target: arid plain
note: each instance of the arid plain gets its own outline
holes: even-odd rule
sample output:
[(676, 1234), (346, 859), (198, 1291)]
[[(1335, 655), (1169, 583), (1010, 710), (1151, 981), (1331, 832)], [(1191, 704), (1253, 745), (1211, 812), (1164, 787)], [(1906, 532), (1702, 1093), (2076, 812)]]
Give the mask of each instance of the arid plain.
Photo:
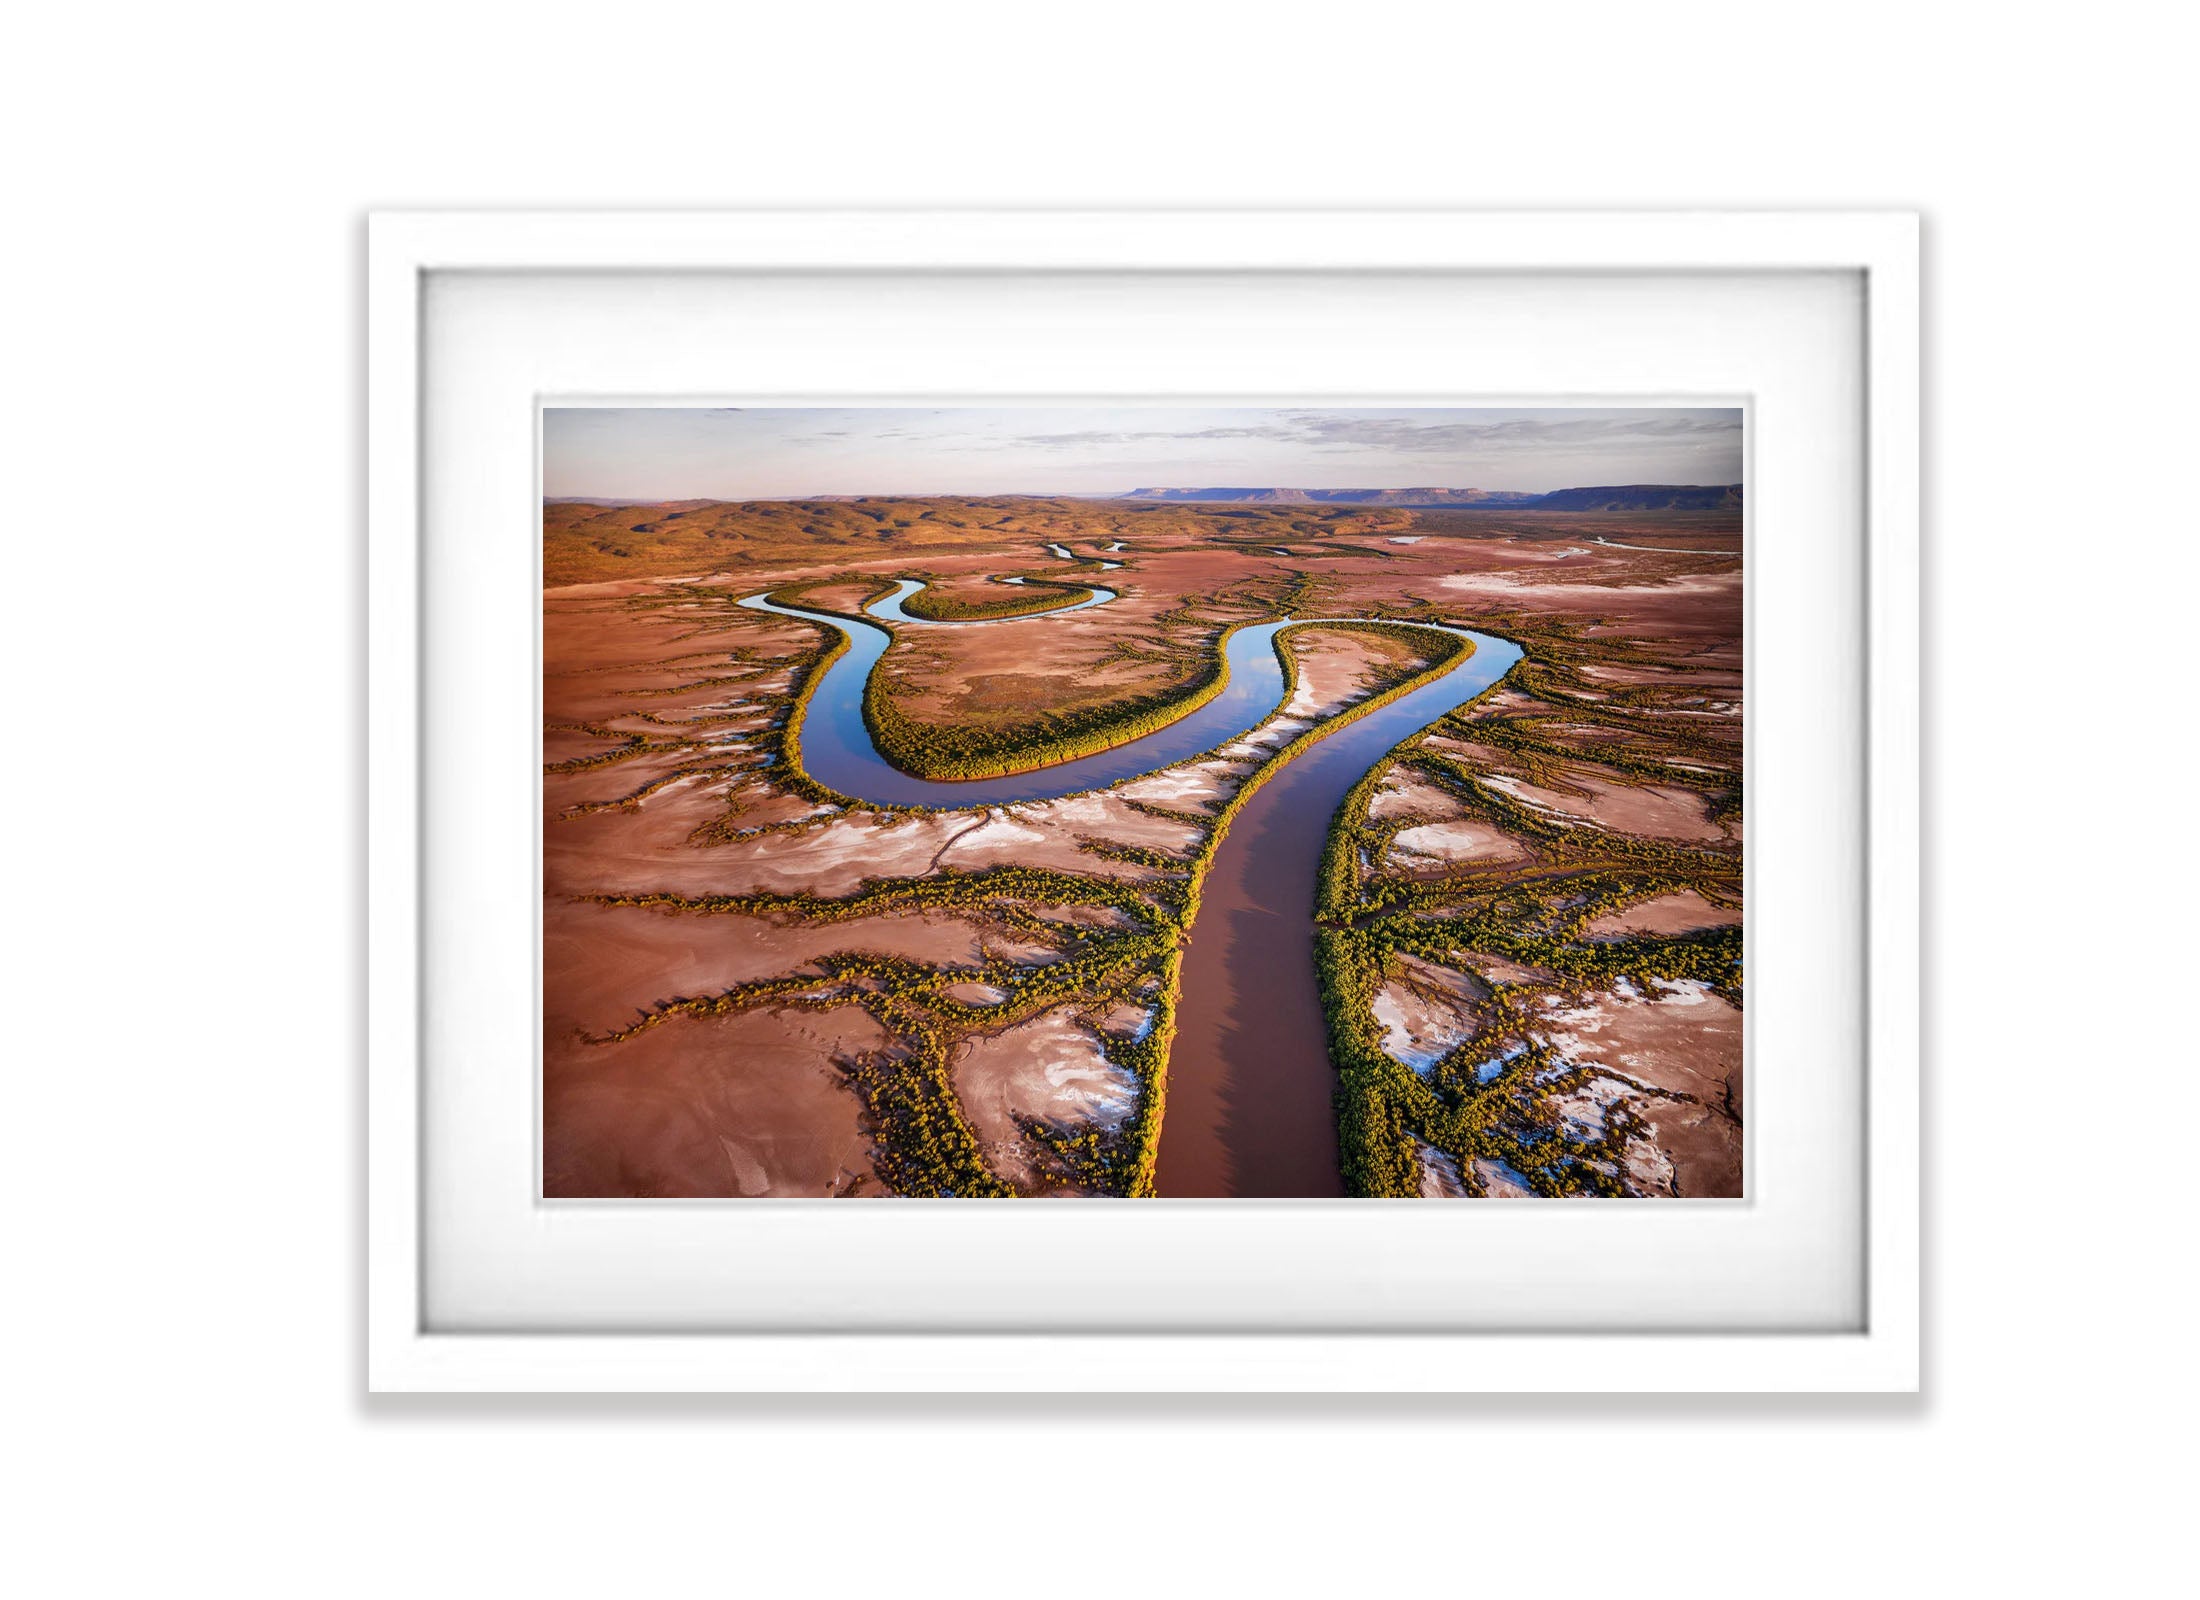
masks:
[[(1743, 1189), (1742, 596), (1740, 512), (1631, 509), (1620, 494), (1607, 509), (1536, 511), (949, 497), (639, 505), (554, 501), (544, 505), (544, 1188), (550, 1196), (1160, 1195), (1738, 1196)], [(1027, 801), (880, 805), (832, 789), (801, 758), (833, 736), (868, 742), (899, 769), (956, 788), (1106, 755), (1223, 706), (1226, 639), (1285, 617), (1319, 619), (1274, 635), (1283, 699), (1257, 723), (1163, 765)], [(819, 686), (848, 645), (826, 618), (855, 619), (906, 590), (855, 728), (829, 728)], [(1494, 682), (1431, 720), (1407, 725), (1447, 673), (1456, 684), (1477, 659)], [(743, 606), (760, 595), (804, 618)]]

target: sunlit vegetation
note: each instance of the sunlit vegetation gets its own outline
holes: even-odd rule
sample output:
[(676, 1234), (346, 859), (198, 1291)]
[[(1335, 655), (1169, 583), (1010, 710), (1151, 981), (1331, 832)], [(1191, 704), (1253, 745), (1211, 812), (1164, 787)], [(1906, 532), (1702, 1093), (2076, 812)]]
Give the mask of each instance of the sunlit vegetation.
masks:
[(927, 779), (964, 780), (1010, 775), (1095, 754), (1160, 730), (1212, 700), (1226, 686), (1227, 672), (1218, 647), (1212, 664), (1189, 688), (1173, 688), (1100, 704), (1044, 710), (1032, 718), (1004, 726), (968, 722), (936, 723), (911, 715), (886, 683), (884, 673), (874, 673), (866, 689), (863, 711), (871, 736), (881, 753), (903, 770)]
[(948, 869), (923, 877), (889, 879), (869, 884), (850, 896), (833, 898), (798, 893), (692, 896), (659, 893), (591, 895), (587, 898), (604, 905), (666, 909), (699, 914), (794, 917), (806, 922), (835, 922), (861, 919), (893, 912), (958, 911), (1003, 906), (1003, 915), (1017, 917), (1024, 931), (1050, 930), (1060, 925), (1019, 908), (1079, 905), (1105, 906), (1138, 919), (1150, 915), (1151, 898), (1137, 886), (1115, 879), (1016, 865), (969, 872)]
[[(1164, 1015), (1141, 1041), (1100, 1035), (1106, 1054), (1140, 1081), (1139, 1110), (1119, 1132), (1027, 1126), (1069, 1180), (1100, 1193), (1149, 1193), (1178, 948), (1187, 924), (1182, 884), (1137, 885), (1110, 878), (1011, 866), (877, 881), (841, 900), (802, 894), (684, 897), (661, 893), (593, 896), (597, 903), (705, 915), (743, 915), (825, 924), (885, 916), (951, 912), (1050, 951), (1045, 962), (993, 958), (974, 968), (937, 968), (901, 957), (852, 951), (821, 957), (811, 971), (748, 983), (708, 995), (671, 997), (608, 1037), (625, 1038), (681, 1017), (719, 1016), (759, 1008), (827, 1010), (850, 1004), (864, 1009), (897, 1038), (896, 1050), (851, 1064), (848, 1075), (876, 1127), (877, 1171), (897, 1193), (924, 1196), (999, 1196), (1010, 1191), (986, 1166), (953, 1092), (949, 1072), (954, 1046), (977, 1031), (995, 1032), (1066, 1004), (1097, 1018), (1121, 1003), (1160, 1007)], [(1122, 914), (1107, 924), (1069, 924), (1040, 915), (1040, 907), (1105, 907)], [(974, 1008), (946, 991), (976, 980), (1005, 997), (998, 1003)]]
[[(1119, 694), (1101, 690), (1093, 700), (1050, 707), (1020, 706), (1014, 716), (937, 721), (910, 713), (894, 684), (892, 668), (874, 672), (865, 687), (864, 716), (873, 741), (886, 757), (914, 776), (940, 780), (965, 780), (1013, 774), (1090, 755), (1157, 731), (1206, 704), (1226, 687), (1225, 642), (1240, 623), (1222, 624), (1186, 606), (1158, 617), (1162, 637), (1144, 642), (1137, 660), (1166, 664), (1174, 681), (1144, 693)], [(864, 614), (862, 607), (892, 591), (892, 582), (872, 574), (844, 574), (774, 587), (765, 596), (775, 604), (892, 626)], [(810, 688), (848, 646), (844, 634), (822, 629), (818, 653), (798, 665), (805, 675), (785, 730), (757, 747), (785, 763), (799, 794), (823, 801), (843, 800), (810, 779), (791, 754), (798, 749), (801, 718)], [(696, 582), (677, 588), (683, 604), (707, 606), (728, 614), (731, 627), (757, 615), (732, 609), (740, 591)], [(1091, 594), (1083, 585), (1053, 584), (1042, 603), (1033, 605), (1015, 589), (1004, 616), (1051, 610)], [(634, 747), (589, 760), (615, 760), (643, 752), (639, 738)], [(929, 588), (905, 600), (904, 608), (919, 615), (917, 603), (936, 593)], [(965, 620), (954, 613), (963, 603), (951, 600), (934, 620)], [(1196, 637), (1179, 641), (1164, 630), (1190, 626)], [(854, 605), (834, 596), (861, 595)]]
[[(605, 1038), (610, 1043), (677, 1020), (773, 1008), (815, 1010), (857, 1005), (895, 1035), (895, 1050), (851, 1063), (846, 1072), (875, 1129), (876, 1171), (896, 1193), (984, 1198), (1011, 1192), (989, 1168), (953, 1093), (950, 1071), (955, 1047), (976, 1032), (996, 1032), (1067, 1003), (1094, 1019), (1120, 1004), (1136, 1005), (1153, 1018), (1141, 1038), (1098, 1034), (1107, 1058), (1136, 1077), (1141, 1092), (1121, 1128), (1057, 1127), (1027, 1120), (1020, 1129), (1052, 1180), (1088, 1193), (1150, 1195), (1166, 1105), (1167, 1063), (1174, 1036), (1183, 943), (1199, 909), (1201, 879), (1244, 801), (1315, 732), (1308, 729), (1261, 762), (1224, 802), (1189, 859), (1127, 846), (1090, 846), (1091, 854), (1146, 865), (1155, 875), (1132, 881), (1018, 865), (875, 881), (842, 898), (803, 894), (684, 895), (665, 892), (588, 895), (595, 903), (689, 915), (734, 915), (819, 925), (928, 912), (958, 916), (1050, 950), (1045, 962), (991, 958), (977, 967), (937, 968), (896, 956), (849, 951), (820, 958), (811, 969), (702, 995), (671, 995)], [(1401, 680), (1336, 714), (1329, 726), (1369, 714), (1445, 670), (1471, 645), (1459, 636), (1387, 622), (1317, 625), (1382, 638), (1399, 647)], [(1100, 907), (1117, 914), (1106, 923), (1070, 925), (1041, 915), (1043, 908)], [(1002, 994), (1000, 1003), (972, 1008), (946, 991), (975, 980)], [(1298, 683), (1295, 627), (1280, 633), (1277, 647), (1289, 694)]]
[[(1331, 623), (1387, 642), (1379, 690), (1234, 770), (1220, 798), (1189, 808), (1122, 799), (1130, 811), (1200, 828), (1188, 850), (1087, 838), (1091, 874), (1019, 865), (872, 879), (848, 895), (643, 893), (585, 896), (601, 905), (813, 927), (936, 914), (985, 931), (981, 960), (947, 967), (851, 945), (771, 977), (706, 993), (663, 995), (598, 1042), (737, 1012), (862, 1010), (891, 1042), (839, 1064), (862, 1109), (878, 1177), (896, 1194), (983, 1197), (1009, 1194), (957, 1097), (953, 1068), (967, 1044), (1065, 1008), (1139, 1089), (1121, 1125), (1016, 1118), (1016, 1137), (1039, 1187), (1109, 1195), (1150, 1195), (1166, 1104), (1182, 959), (1207, 870), (1244, 803), (1308, 741), (1417, 689), (1455, 664), (1468, 641), (1415, 623), (1464, 622), (1519, 641), (1526, 654), (1501, 686), (1390, 752), (1349, 795), (1333, 826), (1317, 884), (1317, 965), (1337, 1082), (1341, 1167), (1354, 1194), (1420, 1193), (1423, 1147), (1449, 1158), (1472, 1193), (1486, 1161), (1540, 1195), (1624, 1194), (1647, 1087), (1585, 1119), (1562, 1103), (1607, 1071), (1564, 1062), (1535, 1033), (1548, 1002), (1624, 984), (1699, 982), (1739, 1006), (1744, 982), (1739, 929), (1617, 936), (1589, 932), (1606, 914), (1687, 890), (1728, 909), (1741, 897), (1739, 724), (1720, 721), (1718, 676), (1591, 621), (1485, 609), (1463, 619), (1434, 590), (1385, 604), (1391, 622)], [(563, 814), (630, 809), (686, 778), (712, 779), (725, 811), (686, 835), (695, 846), (835, 825), (852, 813), (894, 814), (828, 791), (801, 767), (801, 732), (814, 688), (848, 646), (838, 629), (737, 608), (791, 566), (814, 575), (769, 589), (780, 604), (853, 617), (905, 572), (930, 584), (903, 604), (923, 621), (993, 621), (1059, 609), (1114, 581), (1097, 563), (1169, 540), (1292, 552), (1225, 579), (1096, 647), (1106, 672), (1028, 677), (1038, 704), (1004, 673), (968, 712), (932, 689), (947, 654), (904, 627), (865, 691), (864, 718), (882, 754), (929, 779), (1001, 776), (1091, 755), (1168, 726), (1224, 691), (1226, 640), (1252, 621), (1349, 612), (1366, 589), (1336, 575), (1338, 560), (1395, 554), (1368, 537), (1405, 528), (1434, 537), (1582, 537), (1579, 527), (1443, 513), (940, 498), (665, 507), (545, 506), (546, 584), (683, 572), (650, 594), (577, 597), (675, 627), (659, 667), (682, 681), (616, 690), (634, 709), (556, 722), (560, 777), (664, 756)], [(1372, 1004), (1385, 983), (1412, 982), (1422, 963), (1476, 977), (1473, 1036), (1418, 1072), (1388, 1055)], [(1518, 847), (1519, 859), (1400, 862), (1390, 848), (1406, 821), (1368, 816), (1386, 776), (1409, 780)], [(1581, 803), (1616, 786), (1693, 797), (1713, 827), (1696, 839), (1653, 838), (1522, 798), (1512, 786)], [(999, 553), (989, 570), (1026, 579), (1002, 586), (930, 566), (933, 551)], [(1297, 629), (1277, 636), (1288, 698), (1298, 685)], [(1034, 545), (1056, 542), (1076, 558), (1032, 566)], [(950, 992), (976, 982), (1002, 998), (979, 1005)], [(1151, 1019), (1131, 1038), (1119, 1020), (1127, 1007)], [(688, 711), (660, 703), (693, 694), (717, 701)]]
[(935, 581), (905, 599), (902, 609), (910, 616), (933, 622), (966, 622), (1002, 620), (1045, 613), (1091, 599), (1095, 590), (1084, 586), (1054, 582), (1027, 574), (1021, 584), (1000, 587), (996, 594), (977, 599), (942, 587)]
[[(1632, 1101), (1688, 1097), (1635, 1084), (1590, 1125), (1567, 1098), (1610, 1071), (1555, 1059), (1535, 1025), (1545, 1004), (1626, 984), (1701, 982), (1738, 1006), (1743, 1002), (1742, 930), (1723, 926), (1677, 936), (1588, 937), (1587, 928), (1607, 913), (1685, 889), (1715, 906), (1740, 905), (1742, 860), (1738, 843), (1682, 844), (1546, 814), (1489, 782), (1492, 759), (1514, 777), (1561, 794), (1580, 793), (1579, 775), (1622, 786), (1655, 783), (1699, 793), (1711, 818), (1739, 810), (1739, 741), (1660, 713), (1702, 693), (1689, 686), (1621, 687), (1584, 669), (1617, 666), (1652, 672), (1663, 664), (1637, 644), (1526, 616), (1493, 624), (1527, 651), (1506, 681), (1397, 747), (1348, 794), (1332, 827), (1317, 887), (1317, 963), (1338, 1083), (1341, 1164), (1351, 1193), (1382, 1197), (1420, 1193), (1422, 1143), (1451, 1158), (1471, 1192), (1481, 1192), (1476, 1161), (1503, 1163), (1533, 1194), (1622, 1195), (1628, 1145), (1644, 1131)], [(1461, 863), (1435, 878), (1383, 866), (1401, 822), (1371, 822), (1370, 805), (1393, 774), (1428, 786), (1523, 847), (1524, 861)], [(1472, 1036), (1422, 1072), (1389, 1055), (1372, 1007), (1384, 982), (1400, 978), (1404, 956), (1483, 978)], [(1439, 739), (1460, 740), (1489, 755), (1471, 758), (1439, 747)], [(1507, 976), (1490, 977), (1494, 957)]]
[[(941, 722), (910, 713), (886, 671), (875, 672), (866, 687), (864, 715), (874, 743), (897, 767), (928, 779), (965, 780), (1009, 775), (1088, 756), (1140, 738), (1171, 725), (1221, 694), (1228, 684), (1227, 649), (1230, 636), (1256, 618), (1246, 617), (1224, 624), (1189, 603), (1159, 619), (1169, 627), (1160, 637), (1118, 647), (1134, 660), (1165, 664), (1173, 677), (1167, 686), (1138, 695), (1118, 696), (1098, 703), (1044, 708), (1014, 720)], [(1215, 602), (1226, 606), (1245, 603), (1232, 595)], [(1363, 629), (1380, 633), (1385, 625), (1368, 623)], [(1301, 597), (1309, 590), (1300, 582), (1292, 593)], [(1278, 644), (1288, 674), (1290, 657)]]
[(1013, 774), (1097, 753), (1165, 728), (1215, 698), (1227, 685), (1226, 647), (1231, 633), (1255, 618), (1245, 614), (1228, 621), (1189, 602), (1157, 617), (1151, 631), (1116, 646), (1122, 658), (1165, 673), (1164, 682), (1141, 693), (1095, 688), (1067, 679), (1053, 679), (1056, 696), (1087, 695), (1058, 704), (1033, 706), (1028, 702), (989, 716), (967, 714), (945, 720), (912, 712), (908, 687), (897, 680), (894, 651), (865, 685), (864, 715), (874, 743), (897, 767), (927, 779), (965, 780)]

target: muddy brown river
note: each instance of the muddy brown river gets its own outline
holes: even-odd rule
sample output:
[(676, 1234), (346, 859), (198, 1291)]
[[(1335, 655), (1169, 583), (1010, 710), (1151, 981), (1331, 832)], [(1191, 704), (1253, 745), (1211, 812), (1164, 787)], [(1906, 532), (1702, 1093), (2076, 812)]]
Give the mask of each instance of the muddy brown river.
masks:
[(1522, 653), (1508, 642), (1475, 633), (1476, 650), (1442, 678), (1318, 739), (1273, 775), (1241, 808), (1211, 866), (1185, 960), (1156, 1173), (1157, 1197), (1331, 1197), (1343, 1193), (1331, 1095), (1335, 1083), (1314, 964), (1315, 884), (1330, 824), (1348, 792), (1394, 745), (1494, 684)]

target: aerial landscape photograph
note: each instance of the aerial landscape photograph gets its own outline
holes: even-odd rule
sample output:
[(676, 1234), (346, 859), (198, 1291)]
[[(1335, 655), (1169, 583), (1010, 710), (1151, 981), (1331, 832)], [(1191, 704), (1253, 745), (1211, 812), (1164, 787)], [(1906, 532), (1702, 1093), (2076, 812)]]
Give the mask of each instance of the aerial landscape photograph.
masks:
[(1744, 412), (1736, 407), (1023, 405), (819, 407), (561, 406), (542, 406), (542, 1192), (545, 1198), (1737, 1199), (1744, 1196)]

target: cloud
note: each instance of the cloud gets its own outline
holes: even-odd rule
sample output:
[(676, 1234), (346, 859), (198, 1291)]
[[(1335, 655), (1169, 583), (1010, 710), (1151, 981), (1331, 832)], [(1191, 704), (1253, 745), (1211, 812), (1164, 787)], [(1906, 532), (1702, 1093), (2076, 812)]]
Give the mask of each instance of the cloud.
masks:
[(1275, 483), (1309, 487), (1377, 487), (1419, 483), (1534, 490), (1588, 483), (1733, 481), (1741, 472), (1743, 412), (1716, 408), (1235, 407), (1094, 405), (1066, 409), (994, 407), (712, 408), (548, 408), (545, 412), (545, 482), (554, 492), (672, 498), (700, 495), (737, 499), (820, 492), (1110, 492), (1134, 482)]
[(1220, 427), (1198, 430), (1088, 430), (1063, 433), (1019, 435), (987, 440), (989, 447), (1036, 449), (1104, 448), (1155, 441), (1184, 442), (1235, 439), (1268, 439), (1288, 442), (1296, 436), (1292, 430), (1278, 427)]
[(1230, 440), (1257, 440), (1325, 452), (1359, 451), (1458, 455), (1494, 446), (1520, 448), (1671, 442), (1693, 438), (1739, 437), (1740, 411), (1710, 413), (1643, 410), (1582, 416), (1508, 417), (1485, 421), (1425, 421), (1391, 415), (1317, 411), (1281, 411), (1273, 423), (1188, 430), (1086, 430), (1052, 433), (1027, 433), (974, 440), (964, 448), (1032, 450), (1105, 449), (1158, 442), (1185, 444)]
[(1405, 418), (1317, 412), (1285, 413), (1307, 442), (1325, 448), (1361, 448), (1420, 454), (1457, 454), (1494, 445), (1543, 446), (1669, 441), (1696, 436), (1739, 435), (1740, 411), (1707, 414), (1647, 410), (1585, 417), (1505, 418), (1488, 421), (1421, 422)]

